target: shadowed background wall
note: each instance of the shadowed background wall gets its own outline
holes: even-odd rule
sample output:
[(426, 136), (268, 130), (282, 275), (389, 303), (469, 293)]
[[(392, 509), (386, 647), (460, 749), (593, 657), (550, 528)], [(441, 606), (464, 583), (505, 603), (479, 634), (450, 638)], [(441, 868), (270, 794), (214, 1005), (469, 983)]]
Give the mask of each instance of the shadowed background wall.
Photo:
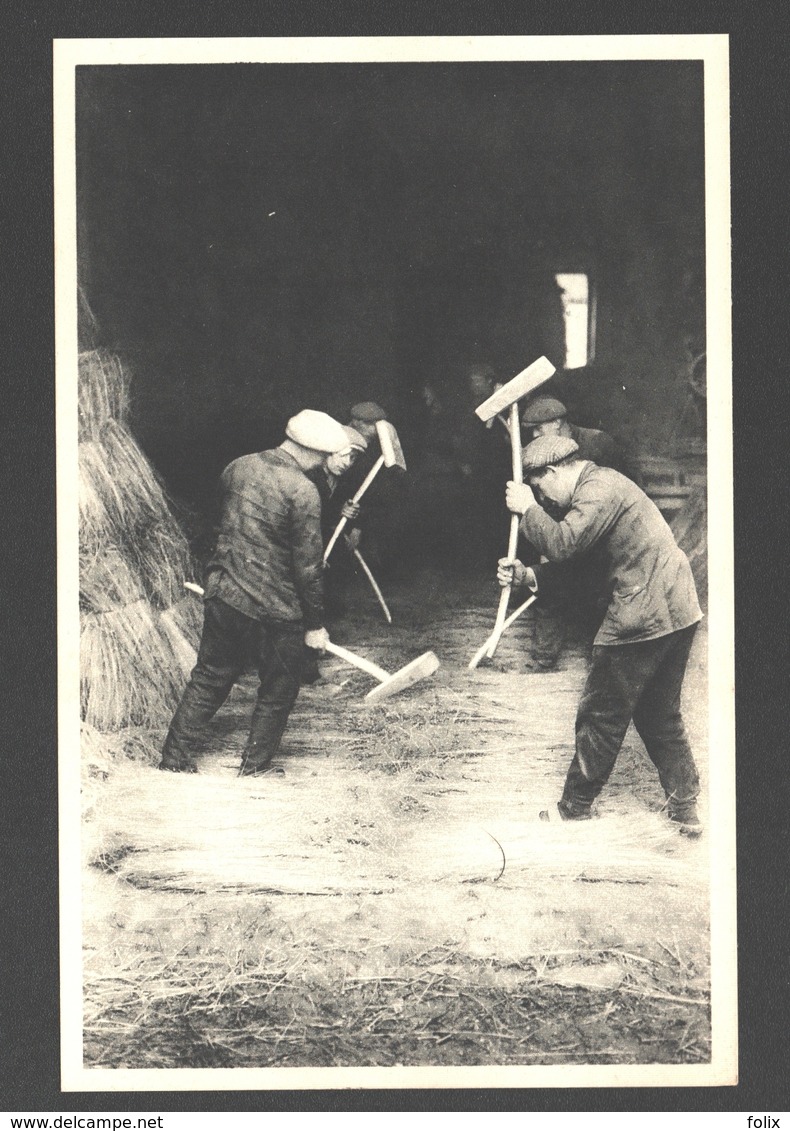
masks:
[[(319, 407), (343, 418), (353, 400), (374, 398), (390, 410), (415, 470), (440, 432), (463, 436), (476, 401), (464, 383), (472, 365), (486, 362), (503, 382), (543, 352), (563, 366), (563, 325), (555, 272), (580, 269), (590, 274), (596, 297), (596, 353), (587, 368), (559, 373), (554, 384), (580, 422), (625, 435), (643, 453), (671, 452), (687, 428), (689, 361), (704, 350), (704, 166), (701, 63), (650, 63), (128, 66), (78, 68), (77, 90), (78, 239), (81, 290), (96, 322), (83, 317), (81, 346), (104, 345), (118, 353), (134, 374), (133, 429), (173, 492), (200, 508), (224, 464), (237, 455), (278, 443), (285, 418), (302, 406)], [(427, 383), (438, 393), (442, 414), (427, 424), (422, 390)]]

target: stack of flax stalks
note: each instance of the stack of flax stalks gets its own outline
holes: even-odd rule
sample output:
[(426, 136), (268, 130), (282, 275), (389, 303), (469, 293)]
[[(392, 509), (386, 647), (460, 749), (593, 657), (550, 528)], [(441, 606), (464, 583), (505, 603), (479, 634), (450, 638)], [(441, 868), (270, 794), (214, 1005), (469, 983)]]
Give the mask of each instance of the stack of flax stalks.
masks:
[(188, 543), (173, 514), (156, 475), (127, 428), (128, 408), (128, 379), (119, 358), (105, 351), (93, 350), (79, 356), (79, 501), (81, 714), (84, 753), (101, 749), (135, 755), (150, 744), (151, 756), (183, 689), (185, 675), (194, 663), (201, 606), (184, 592), (184, 582), (194, 575)]

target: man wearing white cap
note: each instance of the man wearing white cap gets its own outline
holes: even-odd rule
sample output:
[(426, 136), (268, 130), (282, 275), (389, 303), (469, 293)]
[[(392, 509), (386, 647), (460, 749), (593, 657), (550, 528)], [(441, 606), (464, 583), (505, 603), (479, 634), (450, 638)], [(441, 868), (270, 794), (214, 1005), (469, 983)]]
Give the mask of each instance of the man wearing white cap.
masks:
[[(519, 561), (500, 559), (497, 576), (500, 584), (526, 584), (539, 591), (556, 565), (582, 557), (586, 564), (597, 557), (605, 572), (608, 606), (593, 646), (592, 663), (578, 709), (576, 723), (576, 753), (569, 768), (558, 812), (565, 821), (590, 818), (592, 804), (611, 775), (628, 726), (632, 720), (657, 771), (667, 799), (668, 816), (685, 835), (697, 836), (702, 830), (696, 810), (699, 780), (680, 711), (681, 688), (695, 629), (702, 616), (689, 563), (656, 505), (633, 483), (617, 471), (580, 459), (578, 445), (568, 436), (545, 436), (532, 441), (524, 451), (524, 469), (530, 485), (509, 482), (505, 498), (510, 511), (522, 515), (520, 533), (545, 556), (549, 564), (528, 570)], [(531, 487), (537, 486), (566, 516), (555, 522), (537, 503)]]
[(250, 649), (255, 649), (260, 684), (240, 773), (248, 776), (266, 771), (276, 753), (298, 690), (303, 645), (323, 651), (328, 637), (324, 624), (321, 512), (319, 493), (310, 476), (330, 454), (348, 447), (348, 437), (341, 424), (326, 414), (307, 409), (288, 420), (285, 440), (278, 448), (240, 457), (227, 467), (220, 478), (222, 497), (220, 525), (216, 548), (207, 565), (203, 632), (197, 662), (167, 733), (159, 769), (195, 773), (194, 751), (204, 728), (227, 697), (242, 672)]

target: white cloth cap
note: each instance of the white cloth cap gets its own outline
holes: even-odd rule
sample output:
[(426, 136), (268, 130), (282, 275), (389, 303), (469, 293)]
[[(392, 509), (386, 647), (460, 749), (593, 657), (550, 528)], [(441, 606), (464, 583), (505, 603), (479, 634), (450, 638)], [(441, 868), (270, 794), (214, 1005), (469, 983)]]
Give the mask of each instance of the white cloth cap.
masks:
[(285, 433), (289, 439), (305, 448), (324, 453), (333, 453), (349, 447), (349, 438), (343, 426), (328, 414), (317, 410), (304, 409), (291, 418), (286, 425)]

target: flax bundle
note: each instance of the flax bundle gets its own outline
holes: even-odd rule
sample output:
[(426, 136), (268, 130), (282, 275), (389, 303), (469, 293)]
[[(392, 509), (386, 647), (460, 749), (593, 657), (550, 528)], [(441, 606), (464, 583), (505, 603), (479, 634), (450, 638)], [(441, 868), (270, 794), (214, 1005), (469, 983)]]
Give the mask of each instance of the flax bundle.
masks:
[(81, 709), (83, 721), (107, 734), (132, 726), (159, 729), (166, 725), (193, 662), (199, 631), (199, 615), (184, 599), (184, 582), (194, 576), (194, 567), (187, 541), (174, 516), (161, 482), (126, 426), (129, 400), (127, 378), (119, 358), (98, 349), (79, 356), (79, 486)]

